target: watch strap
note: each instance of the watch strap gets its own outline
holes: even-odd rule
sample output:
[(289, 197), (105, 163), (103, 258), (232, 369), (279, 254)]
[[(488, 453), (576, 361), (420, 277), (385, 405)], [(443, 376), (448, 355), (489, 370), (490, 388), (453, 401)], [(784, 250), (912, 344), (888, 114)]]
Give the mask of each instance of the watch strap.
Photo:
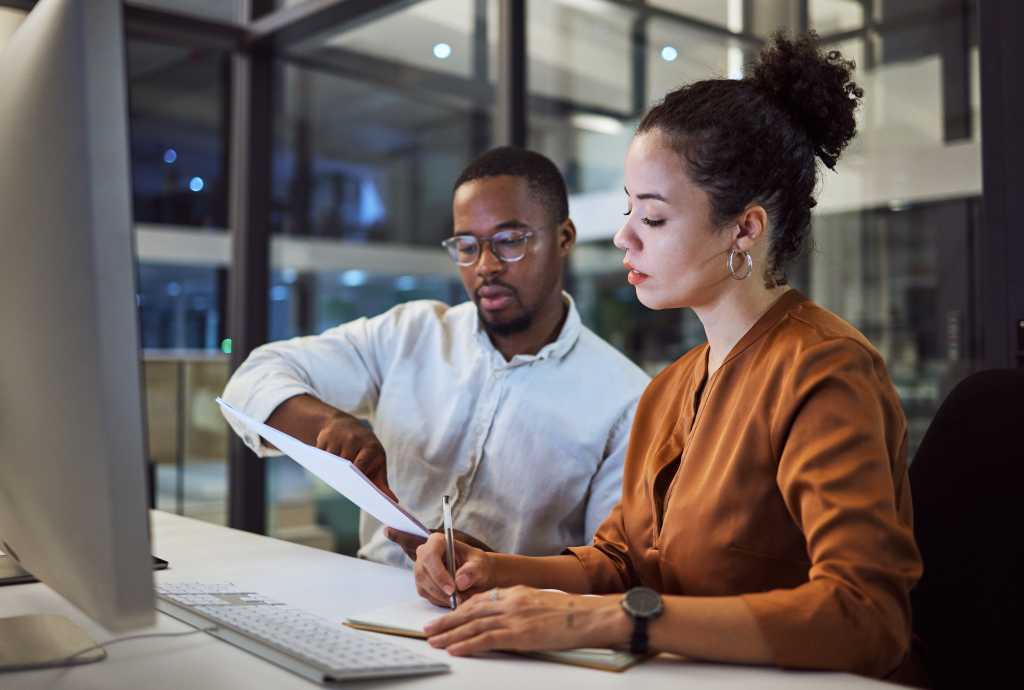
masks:
[(649, 645), (647, 631), (649, 618), (633, 615), (633, 632), (630, 647), (630, 653), (640, 655), (647, 654)]

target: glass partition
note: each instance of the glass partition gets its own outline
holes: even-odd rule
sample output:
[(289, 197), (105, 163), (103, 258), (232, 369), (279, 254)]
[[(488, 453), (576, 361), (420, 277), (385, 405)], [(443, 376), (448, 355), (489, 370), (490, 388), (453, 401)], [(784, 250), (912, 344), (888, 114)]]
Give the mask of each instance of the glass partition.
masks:
[[(973, 366), (976, 282), (971, 272), (971, 248), (979, 227), (981, 175), (977, 2), (787, 0), (650, 0), (645, 4), (605, 0), (527, 0), (528, 145), (552, 157), (567, 179), (580, 241), (570, 263), (569, 285), (586, 324), (653, 375), (703, 339), (703, 328), (689, 311), (646, 311), (624, 280), (620, 254), (609, 241), (623, 218), (622, 162), (634, 129), (646, 108), (680, 84), (708, 77), (737, 78), (771, 32), (808, 25), (858, 65), (857, 78), (866, 93), (855, 139), (834, 173), (825, 171), (812, 227), (816, 245), (791, 271), (791, 283), (862, 330), (883, 353), (910, 421), (911, 454), (945, 392)], [(498, 5), (495, 0), (420, 0), (347, 27), (324, 31), (275, 53), (269, 337), (273, 340), (316, 333), (359, 316), (373, 316), (406, 299), (464, 300), (461, 284), (437, 243), (451, 231), (451, 184), (466, 163), (491, 145), (497, 70)], [(131, 39), (129, 49), (133, 180), (140, 263), (140, 320), (145, 356), (151, 458), (157, 463), (157, 506), (214, 521), (226, 519), (226, 427), (209, 403), (227, 378), (226, 292), (230, 245), (227, 228), (228, 55)], [(268, 522), (271, 534), (350, 554), (356, 549), (356, 510), (286, 458), (267, 462)], [(233, 2), (225, 9), (182, 5), (176, 9), (226, 21), (238, 11)]]

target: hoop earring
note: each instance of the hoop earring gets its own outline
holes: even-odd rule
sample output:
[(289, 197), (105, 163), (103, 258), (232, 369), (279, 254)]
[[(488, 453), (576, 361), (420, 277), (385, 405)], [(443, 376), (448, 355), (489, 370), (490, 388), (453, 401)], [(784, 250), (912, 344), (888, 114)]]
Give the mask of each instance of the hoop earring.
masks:
[[(739, 252), (735, 249), (731, 249), (727, 261), (727, 266), (730, 276), (736, 280), (743, 280), (749, 277), (753, 271), (753, 262), (751, 254), (745, 251)], [(746, 266), (746, 272), (742, 274), (738, 274), (734, 266), (734, 259), (737, 253), (744, 257), (744, 262)]]

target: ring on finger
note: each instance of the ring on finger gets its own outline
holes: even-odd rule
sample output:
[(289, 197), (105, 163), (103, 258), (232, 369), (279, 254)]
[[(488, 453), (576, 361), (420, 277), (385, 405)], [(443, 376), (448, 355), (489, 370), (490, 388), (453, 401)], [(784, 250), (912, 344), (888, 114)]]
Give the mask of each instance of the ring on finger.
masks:
[(489, 597), (491, 601), (498, 601), (499, 599), (499, 590), (498, 588), (494, 588), (490, 591), (490, 595)]

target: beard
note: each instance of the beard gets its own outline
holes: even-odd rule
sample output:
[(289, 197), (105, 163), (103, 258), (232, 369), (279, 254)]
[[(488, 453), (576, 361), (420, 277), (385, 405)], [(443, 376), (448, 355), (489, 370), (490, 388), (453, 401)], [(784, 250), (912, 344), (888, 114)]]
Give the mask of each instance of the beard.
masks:
[(485, 318), (482, 310), (478, 306), (478, 315), (481, 323), (488, 334), (499, 337), (505, 337), (525, 331), (532, 325), (533, 317), (533, 313), (525, 313), (511, 320), (497, 323), (490, 322)]
[(486, 332), (491, 336), (504, 337), (523, 332), (531, 327), (534, 317), (534, 313), (524, 308), (517, 290), (509, 285), (496, 281), (490, 285), (499, 285), (509, 290), (513, 299), (523, 310), (521, 314), (509, 320), (498, 322), (489, 321), (486, 317), (484, 311), (480, 306), (480, 297), (478, 292), (473, 295), (475, 304), (477, 305), (478, 317)]

